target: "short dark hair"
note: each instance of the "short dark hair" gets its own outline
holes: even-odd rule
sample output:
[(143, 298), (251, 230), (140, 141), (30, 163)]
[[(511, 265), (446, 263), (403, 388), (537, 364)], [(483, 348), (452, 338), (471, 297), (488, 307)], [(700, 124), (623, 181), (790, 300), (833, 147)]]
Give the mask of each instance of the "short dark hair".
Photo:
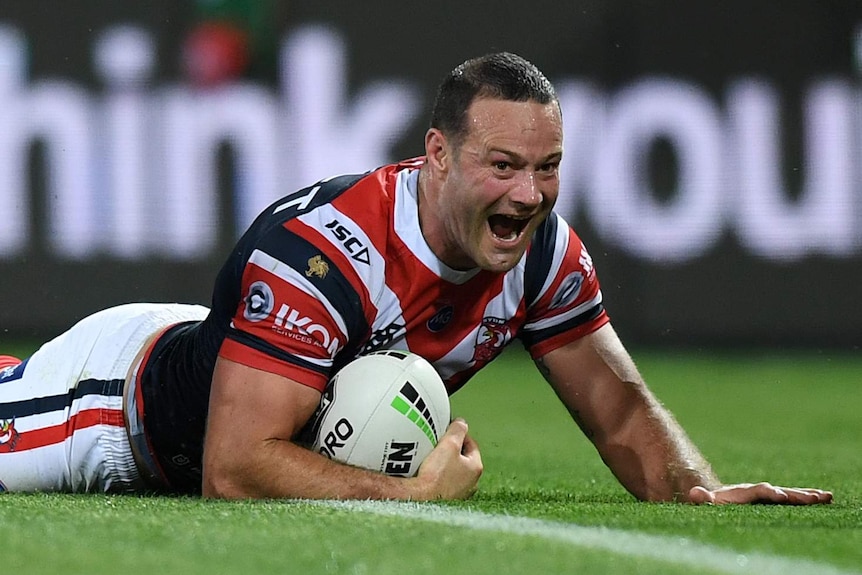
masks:
[(543, 104), (558, 102), (555, 90), (552, 84), (535, 65), (518, 55), (507, 52), (499, 52), (467, 60), (450, 72), (439, 86), (432, 111), (430, 127), (438, 129), (457, 146), (463, 141), (467, 134), (468, 128), (466, 118), (468, 109), (476, 98), (488, 98), (519, 102), (533, 101)]

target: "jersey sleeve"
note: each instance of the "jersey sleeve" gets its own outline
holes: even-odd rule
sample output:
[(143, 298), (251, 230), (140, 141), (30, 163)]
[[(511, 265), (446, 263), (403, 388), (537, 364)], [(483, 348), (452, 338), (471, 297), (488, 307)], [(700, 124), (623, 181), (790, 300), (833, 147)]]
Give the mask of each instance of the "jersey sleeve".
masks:
[(556, 214), (552, 214), (537, 231), (527, 257), (525, 269), (525, 295), (527, 310), (527, 317), (519, 335), (534, 359), (595, 331), (608, 322), (609, 318), (603, 304), (600, 286), (590, 255), (581, 240), (563, 218)]
[(359, 341), (368, 329), (363, 312), (364, 302), (343, 258), (325, 242), (314, 236), (317, 232), (295, 220), (271, 230), (256, 243), (243, 268), (241, 279), (241, 295), (219, 354), (223, 357), (254, 368), (284, 376), (321, 391), (325, 388), (337, 355), (354, 341)]

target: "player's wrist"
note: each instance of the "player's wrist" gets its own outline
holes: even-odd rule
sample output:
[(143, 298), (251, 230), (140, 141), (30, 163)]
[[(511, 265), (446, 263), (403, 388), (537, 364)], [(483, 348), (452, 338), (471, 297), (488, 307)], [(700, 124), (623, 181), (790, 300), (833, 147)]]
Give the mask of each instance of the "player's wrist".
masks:
[(435, 499), (433, 484), (424, 476), (420, 473), (419, 475), (413, 477), (403, 478), (395, 478), (400, 484), (401, 491), (403, 495), (402, 499), (410, 501), (427, 501)]

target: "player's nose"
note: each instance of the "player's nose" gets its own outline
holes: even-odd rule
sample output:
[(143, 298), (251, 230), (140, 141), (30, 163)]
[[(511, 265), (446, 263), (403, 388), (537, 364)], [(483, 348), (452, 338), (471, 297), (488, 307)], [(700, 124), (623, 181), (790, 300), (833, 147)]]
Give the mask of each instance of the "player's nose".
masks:
[(512, 202), (519, 204), (528, 208), (534, 208), (542, 203), (543, 197), (536, 180), (536, 174), (530, 170), (524, 170), (518, 175), (510, 192), (509, 197)]

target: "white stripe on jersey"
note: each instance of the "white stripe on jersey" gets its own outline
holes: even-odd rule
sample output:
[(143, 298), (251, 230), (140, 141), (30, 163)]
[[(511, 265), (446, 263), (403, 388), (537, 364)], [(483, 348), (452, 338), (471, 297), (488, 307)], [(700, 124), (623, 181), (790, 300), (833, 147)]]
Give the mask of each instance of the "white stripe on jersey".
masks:
[[(296, 219), (316, 230), (333, 246), (344, 254), (363, 283), (373, 302), (377, 302), (383, 291), (388, 289), (385, 283), (385, 276), (378, 271), (385, 269), (385, 260), (359, 225), (345, 213), (334, 208), (331, 203), (326, 203), (307, 213), (300, 215)], [(349, 231), (352, 237), (357, 239), (367, 251), (368, 263), (355, 259), (356, 254), (350, 252), (344, 243), (335, 236), (335, 232), (325, 226), (336, 220)]]
[[(488, 302), (484, 310), (483, 317), (491, 317), (500, 319), (507, 322), (517, 314), (519, 305), (523, 298), (525, 286), (524, 270), (526, 259), (525, 254), (517, 265), (505, 275), (501, 292)], [(465, 366), (472, 364), (472, 359), (479, 336), (478, 332), (483, 329), (483, 325), (478, 325), (472, 331), (444, 356), (433, 364), (444, 380), (464, 370)]]
[(445, 355), (438, 360), (433, 362), (434, 367), (444, 381), (473, 365), (472, 358), (474, 353), (477, 340), (477, 331), (481, 328), (478, 326), (471, 331), (460, 341)]
[(426, 242), (420, 228), (417, 197), (419, 170), (403, 170), (398, 173), (396, 184), (394, 223), (395, 232), (410, 250), (414, 256), (439, 277), (454, 284), (459, 285), (463, 284), (480, 272), (479, 268), (463, 271), (453, 269), (438, 259)]
[(526, 303), (528, 308), (535, 304), (547, 291), (557, 277), (564, 257), (569, 246), (569, 228), (568, 224), (562, 217), (555, 213), (550, 215), (557, 218), (555, 249), (553, 254), (551, 267), (543, 285), (536, 296), (532, 301)]
[(527, 330), (539, 330), (558, 325), (586, 311), (602, 302), (602, 294), (599, 290), (592, 299), (581, 304), (561, 314), (534, 322), (524, 324), (522, 329)]
[(275, 275), (287, 283), (315, 298), (324, 306), (336, 323), (339, 330), (346, 336), (348, 332), (345, 321), (323, 293), (318, 290), (307, 278), (288, 265), (256, 248), (251, 255), (248, 261), (266, 271)]
[[(405, 325), (400, 299), (385, 282), (386, 259), (379, 252), (360, 226), (346, 214), (329, 204), (324, 204), (316, 209), (297, 218), (301, 222), (316, 230), (334, 246), (346, 256), (368, 292), (372, 302), (377, 309), (377, 313), (370, 327), (372, 331), (378, 331), (396, 323)], [(369, 264), (356, 260), (346, 247), (325, 225), (337, 219), (345, 227), (368, 249)]]
[(505, 274), (501, 293), (489, 302), (485, 310), (485, 316), (499, 317), (508, 320), (516, 315), (520, 303), (523, 299), (525, 294), (525, 278), (526, 252), (516, 266)]

